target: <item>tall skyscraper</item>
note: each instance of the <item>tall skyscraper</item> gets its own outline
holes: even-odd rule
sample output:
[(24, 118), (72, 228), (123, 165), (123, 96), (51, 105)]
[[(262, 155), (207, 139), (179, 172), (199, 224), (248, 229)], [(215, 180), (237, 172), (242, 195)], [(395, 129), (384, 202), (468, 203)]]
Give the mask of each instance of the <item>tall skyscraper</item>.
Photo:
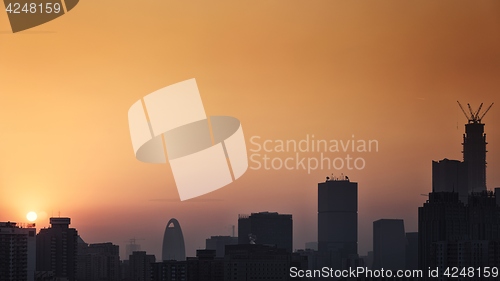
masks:
[(173, 260), (182, 261), (186, 259), (185, 252), (185, 247), (183, 235), (182, 230), (178, 221), (173, 217), (167, 224), (164, 235), (162, 251), (162, 260)]
[(292, 215), (288, 214), (279, 214), (276, 212), (261, 212), (257, 213), (252, 213), (250, 216), (246, 215), (239, 215), (238, 222), (238, 244), (251, 244), (274, 245), (279, 248), (284, 249), (291, 253), (293, 248), (293, 226)]
[(475, 120), (465, 125), (466, 132), (463, 137), (463, 158), (468, 170), (468, 180), (469, 190), (475, 192), (486, 191), (486, 185), (486, 135), (484, 132), (484, 124), (479, 121)]
[(51, 228), (41, 229), (36, 238), (36, 270), (44, 272), (52, 272), (56, 278), (65, 279), (69, 281), (76, 281), (77, 263), (78, 235), (77, 230), (73, 228), (69, 228), (70, 222), (70, 218), (50, 218)]
[[(482, 120), (491, 107), (491, 104), (483, 113), (481, 111), (483, 104), (474, 112), (468, 103), (469, 114), (467, 113), (459, 102), (459, 105), (468, 121), (463, 138), (463, 162), (445, 160), (438, 162), (433, 162), (433, 192), (429, 194), (429, 199), (419, 210), (419, 230), (418, 234), (419, 246), (419, 268), (425, 270), (438, 267), (442, 271), (451, 267), (463, 268), (468, 267), (484, 267), (493, 266), (500, 261), (500, 190), (495, 189), (495, 193), (486, 190), (486, 137)], [(463, 190), (463, 182), (467, 183), (467, 193)]]
[(35, 265), (36, 229), (33, 224), (25, 225), (28, 227), (22, 227), (13, 222), (0, 222), (0, 281), (15, 280), (23, 280), (33, 281), (35, 276)]
[(321, 266), (330, 266), (335, 269), (340, 269), (343, 261), (350, 259), (357, 256), (358, 220), (358, 184), (345, 177), (344, 179), (332, 179), (328, 178), (325, 182), (318, 184), (318, 250), (322, 258)]
[(482, 123), (482, 119), (489, 109), (489, 108), (483, 113), (481, 113), (482, 103), (477, 111), (473, 111), (468, 104), (470, 114), (466, 113), (463, 109), (460, 103), (459, 104), (468, 120), (468, 122), (465, 126), (465, 133), (463, 136), (463, 161), (445, 159), (432, 162), (432, 192), (457, 192), (459, 195), (459, 200), (465, 204), (468, 202), (468, 195), (472, 192), (479, 192), (486, 191), (486, 135), (484, 132), (484, 123)]
[(404, 221), (399, 219), (382, 219), (373, 222), (373, 255), (374, 253), (373, 269), (401, 270), (405, 269), (406, 249), (406, 238), (404, 226)]
[(465, 111), (460, 103), (458, 103), (469, 122), (465, 126), (465, 133), (463, 136), (463, 159), (467, 167), (468, 172), (467, 174), (469, 191), (478, 192), (486, 191), (486, 143), (486, 135), (484, 132), (484, 128), (485, 124), (481, 121), (493, 104), (492, 104), (483, 112), (481, 112), (483, 104), (480, 105), (477, 111), (473, 111), (468, 103), (469, 114)]

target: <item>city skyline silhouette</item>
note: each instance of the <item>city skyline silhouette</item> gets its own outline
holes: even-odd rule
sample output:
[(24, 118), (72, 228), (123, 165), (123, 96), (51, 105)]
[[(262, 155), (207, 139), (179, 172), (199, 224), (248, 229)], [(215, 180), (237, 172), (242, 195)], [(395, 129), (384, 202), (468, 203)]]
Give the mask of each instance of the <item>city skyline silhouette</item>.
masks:
[[(164, 1), (146, 4), (99, 2), (99, 9), (94, 5), (79, 5), (66, 16), (13, 35), (6, 13), (0, 13), (0, 49), (4, 55), (1, 60), (0, 91), (4, 99), (0, 105), (0, 221), (27, 222), (26, 214), (31, 211), (38, 213), (37, 228), (49, 227), (49, 217), (68, 217), (86, 243), (111, 242), (120, 246), (120, 254), (124, 259), (126, 242), (132, 237), (141, 238), (142, 250), (160, 257), (163, 234), (168, 220), (175, 217), (182, 224), (187, 256), (193, 257), (211, 235), (231, 235), (239, 215), (266, 211), (293, 215), (293, 249), (302, 249), (305, 243), (317, 240), (317, 184), (332, 174), (339, 178), (342, 173), (358, 184), (358, 253), (363, 255), (372, 249), (372, 222), (382, 218), (403, 218), (407, 232), (417, 232), (418, 209), (426, 200), (432, 186), (432, 161), (446, 158), (460, 160), (465, 119), (456, 101), (476, 107), (497, 102), (484, 119), (488, 143), (487, 185), (490, 190), (500, 185), (500, 141), (498, 104), (500, 48), (498, 2), (472, 3), (465, 1), (421, 1), (414, 3), (396, 1), (365, 3), (357, 2), (321, 1), (316, 4), (275, 0), (249, 4), (234, 1), (175, 3)], [(132, 152), (127, 117), (129, 106), (154, 90), (196, 76), (208, 116), (221, 113), (237, 117), (245, 127), (245, 142), (249, 145), (251, 136), (260, 136), (262, 140), (300, 140), (313, 135), (315, 139), (338, 140), (364, 139), (379, 141), (379, 152), (352, 154), (367, 161), (363, 170), (315, 170), (309, 174), (302, 170), (250, 170), (228, 187), (181, 203), (168, 164), (158, 166), (137, 161)], [(291, 157), (295, 154), (268, 152), (269, 157)], [(331, 153), (329, 157), (345, 157), (347, 153)]]
[[(419, 209), (419, 229), (418, 238), (418, 267), (423, 270), (436, 266), (435, 247), (441, 243), (459, 243), (466, 243), (471, 239), (481, 239), (489, 243), (490, 247), (494, 247), (496, 234), (480, 228), (476, 230), (475, 222), (470, 221), (478, 219), (478, 223), (486, 223), (495, 229), (495, 213), (489, 215), (483, 210), (485, 206), (495, 205), (495, 200), (489, 203), (489, 197), (499, 196), (500, 188), (495, 188), (494, 193), (489, 189), (490, 194), (486, 195), (486, 156), (487, 150), (486, 133), (481, 118), (477, 118), (481, 110), (471, 111), (471, 117), (465, 125), (465, 133), (463, 137), (463, 162), (446, 158), (438, 162), (432, 160), (432, 188), (429, 194), (429, 199)], [(358, 197), (358, 183), (350, 181), (349, 177), (342, 173), (341, 177), (327, 176), (325, 182), (319, 182), (317, 195), (318, 225), (318, 251), (306, 255), (310, 270), (328, 266), (338, 270), (350, 266), (367, 266), (367, 268), (413, 269), (416, 265), (405, 264), (404, 260), (413, 260), (404, 251), (408, 240), (403, 219), (393, 217), (381, 218), (373, 223), (374, 229), (373, 235), (374, 247), (372, 251), (373, 264), (367, 264), (371, 253), (362, 257), (358, 247)], [(289, 254), (299, 249), (292, 251), (293, 239), (292, 214), (285, 215), (266, 211), (238, 216), (238, 245), (273, 245)], [(123, 257), (126, 262), (143, 264), (146, 268), (133, 274), (140, 274), (140, 280), (149, 280), (149, 270), (159, 273), (163, 271), (162, 266), (177, 267), (181, 265), (171, 262), (161, 266), (158, 262), (172, 260), (182, 261), (186, 259), (183, 233), (177, 220), (172, 217), (166, 225), (163, 241), (161, 258), (145, 251), (134, 252), (128, 257)], [(64, 277), (60, 264), (50, 273), (50, 255), (55, 250), (47, 251), (46, 245), (53, 244), (48, 235), (54, 236), (59, 231), (72, 231), (75, 240), (68, 239), (75, 250), (68, 252), (69, 260), (76, 259), (77, 253), (80, 261), (81, 250), (76, 250), (82, 238), (75, 228), (67, 229), (71, 219), (63, 217), (50, 217), (51, 228), (42, 228), (37, 236), (37, 253), (36, 276), (51, 274)], [(90, 243), (85, 251), (97, 251), (91, 249), (110, 249), (119, 260), (119, 247), (108, 242)], [(197, 249), (196, 260), (208, 259), (215, 259), (215, 248), (211, 254), (208, 249), (201, 252)], [(244, 250), (233, 246), (225, 246), (227, 253), (224, 257), (237, 260), (234, 253)], [(399, 222), (401, 231), (390, 230), (391, 226), (384, 230), (381, 225), (392, 221)], [(70, 280), (76, 280), (82, 273), (71, 266), (69, 276)], [(383, 242), (384, 236), (396, 234), (400, 235), (394, 240)], [(456, 224), (455, 219), (460, 219), (461, 229), (447, 228)], [(16, 224), (9, 221), (1, 226), (16, 228)], [(261, 249), (261, 255), (271, 255), (272, 250)], [(435, 225), (433, 217), (444, 220), (440, 223), (443, 227)], [(222, 266), (221, 259), (210, 262), (215, 266)], [(471, 218), (465, 215), (468, 207), (475, 216)], [(400, 255), (404, 255), (391, 263), (391, 255)], [(485, 212), (486, 218), (477, 217), (477, 211)], [(33, 228), (36, 224), (27, 224), (28, 230), (31, 234)], [(465, 184), (464, 189), (456, 188), (455, 184)], [(496, 203), (500, 215), (500, 199), (496, 199)], [(442, 265), (455, 265), (452, 260)], [(486, 264), (478, 263), (474, 265), (490, 265), (489, 260)], [(147, 264), (155, 262), (155, 266), (148, 267)], [(306, 265), (297, 261), (301, 268)], [(463, 212), (463, 218), (456, 217)], [(400, 241), (399, 246), (395, 245), (396, 240)], [(193, 264), (195, 258), (188, 258)], [(395, 247), (390, 247), (388, 243), (393, 243)], [(128, 264), (120, 263), (120, 268)], [(216, 237), (207, 233), (207, 237)], [(21, 230), (26, 227), (20, 224)], [(384, 234), (380, 231), (390, 231)], [(30, 220), (37, 220), (36, 216)], [(459, 259), (453, 255), (449, 257)]]

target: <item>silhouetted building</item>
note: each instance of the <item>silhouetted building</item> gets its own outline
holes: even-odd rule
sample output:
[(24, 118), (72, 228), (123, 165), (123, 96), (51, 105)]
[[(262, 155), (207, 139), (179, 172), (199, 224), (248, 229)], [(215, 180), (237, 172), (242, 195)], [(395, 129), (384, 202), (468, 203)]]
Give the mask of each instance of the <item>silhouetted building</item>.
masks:
[(406, 249), (405, 253), (406, 257), (405, 262), (405, 268), (408, 270), (413, 270), (418, 269), (418, 232), (408, 232), (410, 233), (406, 233)]
[(400, 270), (405, 269), (405, 261), (406, 257), (405, 253), (406, 249), (406, 237), (404, 227), (404, 221), (399, 219), (382, 219), (373, 222), (373, 255), (374, 253), (373, 269), (377, 269)]
[(441, 275), (437, 280), (491, 280), (491, 277), (487, 278), (481, 278), (476, 271), (475, 274), (475, 278), (472, 279), (467, 276), (459, 274), (454, 278), (446, 278), (442, 273), (448, 268), (456, 267), (459, 268), (487, 268), (498, 267), (500, 260), (499, 252), (500, 250), (500, 241), (482, 240), (461, 240), (459, 241), (440, 241), (432, 244), (431, 249), (432, 256), (431, 263), (434, 268), (439, 268)]
[(78, 281), (99, 281), (103, 280), (112, 281), (116, 281), (120, 280), (120, 267), (119, 246), (108, 243), (86, 244), (80, 237), (79, 242), (77, 270)]
[(335, 269), (341, 269), (343, 260), (351, 259), (357, 257), (358, 217), (358, 201), (358, 187), (356, 182), (351, 182), (347, 177), (341, 180), (328, 178), (325, 182), (318, 184), (318, 249), (320, 258), (318, 266), (329, 266)]
[(125, 280), (136, 281), (150, 281), (152, 269), (153, 269), (152, 264), (156, 262), (156, 259), (154, 255), (149, 255), (144, 251), (137, 251), (129, 256), (128, 268), (128, 272), (127, 277), (130, 278)]
[(292, 254), (283, 249), (279, 249), (274, 246), (249, 244), (243, 245), (227, 245), (226, 254), (224, 258), (217, 258), (215, 250), (197, 250), (196, 257), (189, 257), (184, 261), (176, 261), (172, 260), (154, 263), (152, 264), (151, 281), (211, 281), (236, 280), (240, 281), (261, 280), (301, 280), (299, 279), (290, 279), (289, 268), (294, 267), (301, 269), (307, 269), (307, 258), (298, 254)]
[(432, 161), (432, 192), (455, 192), (459, 193), (459, 199), (465, 204), (467, 203), (469, 191), (468, 186), (468, 179), (467, 181), (468, 172), (466, 163), (456, 160), (450, 160), (445, 158), (445, 159), (438, 161)]
[(127, 258), (128, 259), (123, 260), (120, 261), (120, 276), (122, 281), (129, 281), (130, 279), (130, 275), (129, 277), (130, 271), (130, 261), (128, 260), (130, 258), (130, 254)]
[(245, 281), (256, 280), (290, 280), (290, 270), (291, 254), (284, 249), (272, 246), (253, 244), (242, 244), (238, 245), (230, 245), (226, 246), (226, 254), (224, 260), (224, 280), (228, 281), (231, 280)]
[(293, 245), (293, 228), (292, 215), (288, 214), (279, 214), (275, 212), (262, 212), (258, 213), (252, 213), (250, 216), (246, 215), (239, 215), (238, 222), (238, 244), (247, 244), (251, 243), (269, 245), (275, 245), (279, 248), (282, 248), (291, 253)]
[(206, 249), (209, 250), (216, 250), (216, 257), (224, 257), (225, 253), (225, 246), (227, 245), (231, 245), (238, 244), (238, 237), (224, 236), (211, 236), (210, 238), (206, 239)]
[(196, 257), (187, 257), (187, 273), (188, 271), (187, 280), (190, 281), (215, 281), (224, 280), (224, 258), (216, 258), (216, 250), (196, 250)]
[(469, 191), (476, 192), (486, 191), (486, 140), (486, 135), (484, 132), (484, 124), (479, 120), (469, 120), (469, 123), (465, 125), (465, 130), (466, 132), (463, 137), (463, 158), (468, 170), (468, 181)]
[(36, 229), (34, 224), (29, 224), (23, 227), (13, 222), (0, 222), (0, 281), (23, 280), (33, 281), (35, 276), (35, 265)]
[(162, 260), (176, 260), (181, 261), (186, 259), (185, 252), (185, 247), (184, 240), (181, 228), (179, 222), (173, 217), (167, 224), (164, 235), (162, 253)]
[[(437, 163), (433, 161), (433, 192), (429, 194), (429, 199), (419, 210), (419, 259), (419, 268), (425, 270), (430, 267), (437, 268), (441, 271), (439, 280), (447, 280), (443, 274), (444, 269), (455, 267), (460, 269), (468, 267), (481, 268), (498, 265), (500, 260), (500, 196), (500, 189), (495, 189), (495, 193), (486, 190), (486, 136), (482, 119), (491, 107), (481, 113), (482, 103), (477, 111), (473, 111), (469, 105), (469, 113), (466, 113), (460, 102), (459, 104), (468, 121), (463, 138), (463, 163), (446, 159)], [(459, 274), (458, 278), (452, 280), (466, 280)], [(467, 183), (466, 193), (463, 187), (463, 183)], [(474, 276), (474, 280), (483, 280), (477, 276)]]
[(40, 231), (36, 237), (36, 270), (40, 272), (40, 276), (53, 274), (57, 278), (72, 281), (76, 281), (77, 263), (78, 235), (77, 230), (73, 228), (69, 228), (70, 218), (50, 218), (51, 227), (42, 229)]
[(418, 213), (419, 220), (418, 225), (419, 247), (419, 269), (427, 270), (431, 263), (432, 258), (431, 249), (433, 243), (441, 241), (455, 241), (465, 239), (467, 235), (467, 230), (466, 209), (464, 204), (459, 200), (458, 193), (454, 192), (438, 192), (429, 194), (429, 198), (423, 207), (419, 207)]
[(457, 193), (431, 193), (428, 202), (419, 208), (419, 265), (421, 269), (429, 267), (439, 267), (443, 272), (446, 267), (470, 267), (484, 267), (498, 265), (500, 261), (500, 206), (497, 202), (500, 195), (500, 189), (495, 189), (495, 193), (491, 192), (470, 193), (467, 207), (458, 201)]

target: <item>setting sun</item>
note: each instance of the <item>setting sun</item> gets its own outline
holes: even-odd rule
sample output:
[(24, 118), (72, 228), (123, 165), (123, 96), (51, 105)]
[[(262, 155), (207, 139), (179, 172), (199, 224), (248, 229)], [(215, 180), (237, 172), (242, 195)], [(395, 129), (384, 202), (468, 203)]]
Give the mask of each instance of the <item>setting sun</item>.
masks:
[(30, 222), (34, 222), (37, 218), (37, 214), (34, 212), (31, 212), (27, 213), (26, 217)]

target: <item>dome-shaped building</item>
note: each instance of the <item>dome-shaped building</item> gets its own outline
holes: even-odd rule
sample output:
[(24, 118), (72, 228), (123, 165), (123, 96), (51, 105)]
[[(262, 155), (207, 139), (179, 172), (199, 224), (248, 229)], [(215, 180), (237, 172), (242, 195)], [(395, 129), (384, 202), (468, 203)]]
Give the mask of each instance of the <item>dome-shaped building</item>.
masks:
[(185, 247), (184, 240), (181, 228), (179, 222), (173, 217), (167, 224), (164, 235), (162, 251), (162, 261), (169, 260), (173, 260), (182, 261), (186, 259), (185, 252)]

